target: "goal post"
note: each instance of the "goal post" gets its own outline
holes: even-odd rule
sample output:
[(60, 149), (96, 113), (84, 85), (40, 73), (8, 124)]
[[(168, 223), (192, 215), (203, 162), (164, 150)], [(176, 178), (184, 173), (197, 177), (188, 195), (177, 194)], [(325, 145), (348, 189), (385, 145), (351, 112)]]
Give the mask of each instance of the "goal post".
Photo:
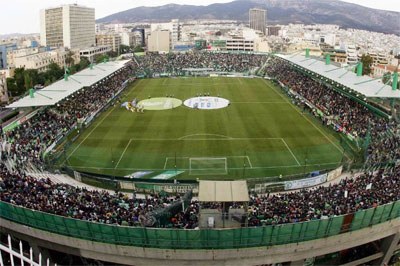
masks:
[(192, 175), (225, 175), (228, 173), (227, 158), (225, 157), (193, 157), (189, 158), (189, 174)]

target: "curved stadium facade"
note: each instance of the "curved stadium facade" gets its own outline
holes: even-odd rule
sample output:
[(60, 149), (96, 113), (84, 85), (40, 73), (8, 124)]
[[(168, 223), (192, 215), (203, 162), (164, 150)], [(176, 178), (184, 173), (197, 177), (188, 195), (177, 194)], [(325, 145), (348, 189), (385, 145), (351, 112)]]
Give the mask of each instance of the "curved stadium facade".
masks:
[[(364, 100), (362, 95), (348, 87), (281, 57), (265, 55), (229, 54), (185, 55), (189, 58), (150, 55), (143, 58), (136, 58), (100, 81), (60, 102), (56, 108), (46, 107), (28, 119), (30, 128), (23, 125), (6, 132), (3, 140), (1, 171), (1, 191), (0, 214), (1, 232), (25, 241), (54, 261), (60, 253), (104, 263), (128, 265), (268, 265), (272, 264), (295, 265), (318, 265), (334, 264), (357, 265), (365, 264), (382, 265), (394, 262), (400, 249), (400, 140), (397, 121), (387, 110)], [(190, 192), (166, 202), (151, 194), (153, 204), (126, 197), (78, 189), (72, 186), (29, 176), (30, 169), (50, 168), (41, 155), (51, 146), (56, 150), (63, 137), (68, 138), (68, 132), (77, 126), (77, 120), (91, 117), (89, 122), (115, 102), (127, 83), (134, 82), (133, 77), (153, 77), (165, 74), (178, 76), (188, 67), (195, 69), (209, 69), (201, 75), (265, 75), (273, 79), (294, 104), (305, 110), (309, 110), (327, 126), (332, 126), (351, 141), (362, 147), (363, 164), (342, 163), (349, 179), (337, 180), (322, 187), (283, 192), (259, 191), (259, 196), (250, 191), (250, 203), (230, 205), (246, 211), (240, 216), (239, 228), (211, 228), (199, 225), (199, 203), (193, 200)], [(225, 209), (225, 205), (207, 204), (208, 209)], [(74, 171), (75, 178), (79, 180), (84, 173)], [(166, 222), (162, 224), (151, 222), (153, 217)], [(325, 117), (335, 117), (336, 125)], [(390, 94), (399, 92), (387, 86)], [(167, 183), (171, 188), (180, 184)], [(96, 98), (96, 108), (90, 103)], [(148, 205), (158, 205), (159, 210)], [(321, 95), (319, 90), (327, 90)], [(107, 204), (96, 200), (101, 199)]]

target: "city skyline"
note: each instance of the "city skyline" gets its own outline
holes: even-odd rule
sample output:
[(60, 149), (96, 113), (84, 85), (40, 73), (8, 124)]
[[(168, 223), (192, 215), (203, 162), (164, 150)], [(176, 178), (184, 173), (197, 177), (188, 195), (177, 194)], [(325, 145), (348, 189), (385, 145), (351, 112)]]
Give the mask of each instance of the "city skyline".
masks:
[[(232, 0), (204, 0), (200, 4), (195, 0), (157, 0), (145, 3), (135, 0), (115, 0), (111, 6), (108, 1), (96, 1), (96, 2), (89, 0), (43, 0), (33, 2), (29, 0), (16, 0), (9, 4), (2, 7), (2, 14), (0, 17), (0, 35), (4, 34), (19, 33), (38, 33), (40, 28), (39, 17), (39, 13), (41, 9), (58, 6), (65, 4), (70, 4), (77, 3), (89, 7), (95, 8), (96, 18), (97, 19), (104, 17), (108, 15), (140, 6), (159, 6), (172, 3), (179, 4), (200, 5), (207, 5), (215, 3), (223, 3), (232, 2)], [(367, 7), (378, 9), (400, 12), (400, 4), (396, 4), (396, 1), (392, 0), (383, 0), (379, 1), (371, 0), (344, 0), (344, 2), (352, 3)]]

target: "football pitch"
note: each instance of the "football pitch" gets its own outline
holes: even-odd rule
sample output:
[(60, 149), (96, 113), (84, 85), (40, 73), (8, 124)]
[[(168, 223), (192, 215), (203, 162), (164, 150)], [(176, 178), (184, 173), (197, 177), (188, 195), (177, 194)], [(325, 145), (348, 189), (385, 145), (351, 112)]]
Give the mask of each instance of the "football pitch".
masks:
[(122, 102), (131, 101), (135, 98), (143, 100), (169, 96), (183, 101), (199, 95), (217, 96), (229, 100), (230, 104), (225, 108), (209, 110), (203, 110), (182, 105), (173, 109), (157, 110), (146, 110), (142, 113), (129, 111), (118, 103), (104, 112), (67, 148), (64, 160), (66, 164), (78, 171), (97, 173), (115, 176), (124, 176), (133, 174), (137, 177), (152, 179), (194, 179), (199, 178), (224, 180), (297, 174), (318, 170), (333, 168), (340, 165), (344, 154), (335, 132), (322, 126), (320, 122), (308, 114), (304, 114), (272, 82), (259, 78), (236, 78), (209, 77), (205, 78), (163, 78), (138, 80), (125, 90), (121, 98)]

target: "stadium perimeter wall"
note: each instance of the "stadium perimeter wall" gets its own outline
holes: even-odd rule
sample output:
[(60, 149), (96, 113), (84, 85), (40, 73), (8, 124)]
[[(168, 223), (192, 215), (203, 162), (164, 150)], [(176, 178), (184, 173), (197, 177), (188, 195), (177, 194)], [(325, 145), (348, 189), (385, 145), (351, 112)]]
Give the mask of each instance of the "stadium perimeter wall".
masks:
[(0, 222), (2, 231), (14, 234), (23, 239), (45, 248), (56, 250), (74, 255), (122, 264), (147, 265), (197, 265), (212, 264), (239, 265), (253, 265), (297, 261), (330, 253), (361, 245), (375, 240), (382, 239), (382, 254), (373, 258), (386, 262), (398, 247), (400, 235), (400, 200), (393, 203), (347, 215), (300, 223), (251, 228), (186, 230), (115, 226), (90, 222), (57, 216), (27, 209), (6, 203), (0, 201)]

